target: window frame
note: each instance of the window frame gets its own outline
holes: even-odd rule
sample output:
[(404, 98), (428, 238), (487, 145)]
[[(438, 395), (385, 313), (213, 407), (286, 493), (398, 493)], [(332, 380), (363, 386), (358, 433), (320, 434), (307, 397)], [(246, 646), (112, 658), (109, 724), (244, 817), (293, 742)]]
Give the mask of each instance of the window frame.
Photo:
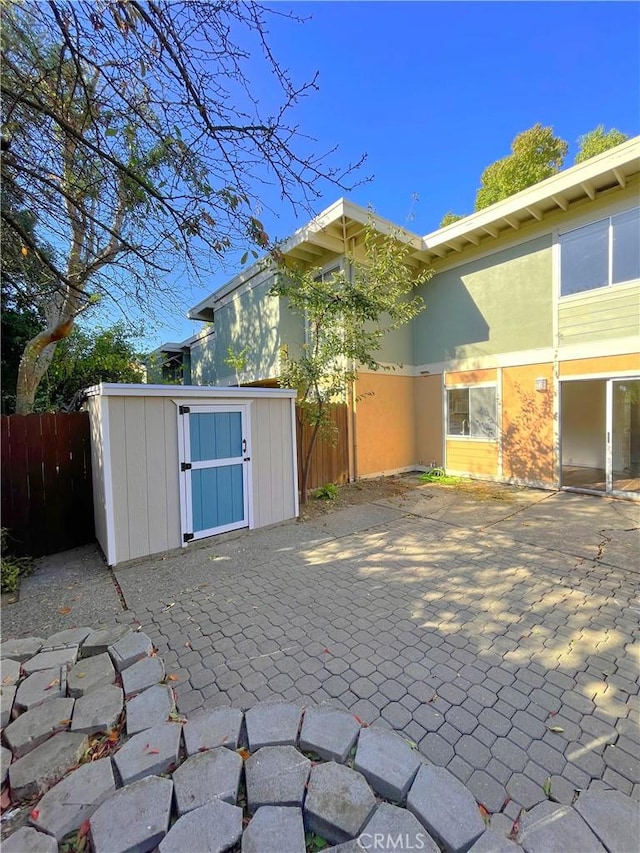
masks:
[[(613, 220), (626, 214), (631, 214), (640, 210), (640, 205), (635, 205), (629, 208), (624, 208), (600, 217), (583, 222), (579, 225), (567, 230), (558, 232), (557, 239), (559, 248), (558, 259), (558, 297), (559, 301), (578, 299), (593, 293), (601, 293), (610, 288), (621, 287), (631, 284), (640, 280), (640, 275), (636, 278), (627, 279), (617, 282), (613, 282), (614, 236), (614, 225)], [(607, 273), (607, 283), (598, 286), (575, 291), (567, 294), (562, 293), (563, 278), (562, 273), (562, 261), (563, 239), (587, 227), (607, 222), (607, 255), (606, 259)]]
[[(445, 410), (445, 440), (457, 440), (495, 444), (500, 442), (500, 404), (498, 386), (498, 381), (486, 381), (488, 382), (466, 383), (458, 383), (445, 386), (444, 404)], [(451, 434), (449, 431), (449, 399), (448, 392), (455, 390), (467, 390), (482, 389), (484, 388), (493, 388), (494, 392), (495, 412), (494, 410), (495, 426), (495, 435), (491, 437), (485, 435)]]

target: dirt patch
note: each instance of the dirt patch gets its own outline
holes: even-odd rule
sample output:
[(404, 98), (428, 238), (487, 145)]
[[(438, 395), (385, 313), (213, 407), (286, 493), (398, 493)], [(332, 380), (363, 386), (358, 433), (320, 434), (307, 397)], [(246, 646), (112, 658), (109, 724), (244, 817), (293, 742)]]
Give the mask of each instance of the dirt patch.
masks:
[(334, 499), (319, 499), (310, 494), (307, 504), (300, 508), (300, 521), (312, 520), (346, 507), (394, 498), (415, 490), (427, 491), (442, 490), (449, 492), (455, 491), (462, 497), (480, 501), (498, 501), (511, 502), (517, 499), (516, 494), (524, 489), (520, 487), (508, 486), (497, 483), (460, 478), (459, 482), (452, 485), (421, 481), (419, 472), (400, 475), (361, 480), (354, 483), (337, 486), (338, 494)]
[(361, 480), (353, 483), (336, 486), (339, 494), (333, 499), (319, 499), (310, 494), (306, 505), (300, 507), (300, 517), (302, 521), (311, 520), (343, 508), (354, 505), (358, 505), (399, 496), (407, 492), (425, 486), (420, 482), (418, 474), (408, 474)]

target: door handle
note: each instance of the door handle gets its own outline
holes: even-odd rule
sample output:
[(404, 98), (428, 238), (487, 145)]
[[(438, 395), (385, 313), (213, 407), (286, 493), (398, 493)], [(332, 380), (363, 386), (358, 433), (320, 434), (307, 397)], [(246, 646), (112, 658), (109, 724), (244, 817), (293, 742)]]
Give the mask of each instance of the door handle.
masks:
[(243, 454), (247, 452), (247, 442), (246, 438), (243, 438), (242, 441), (242, 452)]

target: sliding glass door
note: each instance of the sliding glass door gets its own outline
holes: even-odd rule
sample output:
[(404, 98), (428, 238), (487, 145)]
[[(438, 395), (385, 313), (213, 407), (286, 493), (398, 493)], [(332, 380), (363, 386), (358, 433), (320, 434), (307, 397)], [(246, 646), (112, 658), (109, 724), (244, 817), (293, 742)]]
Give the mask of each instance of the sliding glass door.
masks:
[(603, 492), (628, 496), (640, 496), (640, 378), (623, 379), (591, 379), (566, 381), (561, 384), (561, 431), (562, 487), (591, 492)]

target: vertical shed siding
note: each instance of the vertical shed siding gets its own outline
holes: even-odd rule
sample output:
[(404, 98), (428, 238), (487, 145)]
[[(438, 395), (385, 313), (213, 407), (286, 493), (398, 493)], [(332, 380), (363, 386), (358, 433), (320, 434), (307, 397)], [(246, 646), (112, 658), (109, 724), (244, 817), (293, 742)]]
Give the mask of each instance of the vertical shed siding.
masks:
[(294, 482), (292, 427), (290, 409), (290, 400), (266, 399), (255, 399), (250, 409), (252, 436), (252, 480), (254, 511), (254, 526), (259, 527), (295, 517), (294, 490), (297, 486)]
[(108, 548), (107, 530), (106, 489), (104, 470), (103, 422), (102, 409), (108, 402), (105, 398), (91, 397), (87, 399), (86, 406), (90, 416), (91, 446), (92, 479), (95, 533), (96, 538), (102, 549), (103, 553), (107, 554)]
[[(111, 397), (93, 399), (107, 401), (110, 407), (110, 438), (112, 453), (116, 553), (113, 562), (117, 563), (181, 547), (179, 461), (176, 403), (172, 399), (151, 397)], [(254, 526), (258, 527), (292, 518), (295, 514), (293, 453), (290, 403), (288, 399), (255, 399), (249, 407), (251, 420), (252, 484), (254, 507)], [(218, 398), (211, 405), (235, 405), (241, 401)], [(98, 539), (104, 550), (106, 543), (106, 518), (104, 522), (104, 542)], [(98, 462), (96, 471), (102, 469)]]
[(111, 462), (114, 514), (115, 553), (113, 562), (118, 563), (130, 559), (129, 538), (129, 519), (126, 444), (125, 413), (124, 404), (126, 398), (108, 397), (109, 411), (109, 439), (111, 450)]

